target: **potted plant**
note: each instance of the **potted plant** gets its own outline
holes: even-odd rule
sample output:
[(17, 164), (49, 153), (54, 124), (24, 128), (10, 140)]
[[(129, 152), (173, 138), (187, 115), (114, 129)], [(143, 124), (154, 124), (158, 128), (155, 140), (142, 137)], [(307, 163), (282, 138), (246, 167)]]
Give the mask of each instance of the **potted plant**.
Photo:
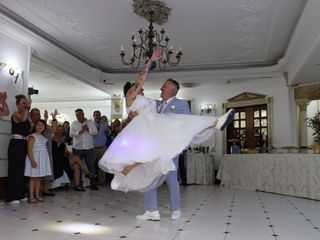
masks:
[(314, 145), (320, 145), (320, 113), (319, 111), (311, 118), (307, 118), (306, 120), (307, 126), (312, 128), (314, 131), (313, 136), (315, 136), (314, 139)]

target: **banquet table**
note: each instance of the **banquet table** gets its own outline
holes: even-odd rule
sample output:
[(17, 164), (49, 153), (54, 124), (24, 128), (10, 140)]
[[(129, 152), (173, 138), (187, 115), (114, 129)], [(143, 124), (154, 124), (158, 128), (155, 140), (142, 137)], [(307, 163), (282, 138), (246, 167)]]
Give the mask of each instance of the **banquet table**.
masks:
[(251, 190), (257, 190), (288, 195), (320, 200), (320, 154), (225, 154), (221, 160), (217, 176), (217, 178), (221, 180), (221, 185), (232, 188)]
[(200, 152), (201, 153), (193, 153), (189, 152), (185, 154), (185, 163), (186, 167), (187, 183), (190, 184), (212, 184), (215, 182), (215, 178), (214, 174), (215, 166), (214, 159), (213, 155)]

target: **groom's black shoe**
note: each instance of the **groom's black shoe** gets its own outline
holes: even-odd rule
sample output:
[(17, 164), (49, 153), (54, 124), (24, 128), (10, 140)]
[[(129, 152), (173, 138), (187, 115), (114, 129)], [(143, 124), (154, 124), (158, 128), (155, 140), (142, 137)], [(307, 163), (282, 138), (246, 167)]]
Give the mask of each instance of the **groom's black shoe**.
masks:
[(236, 111), (234, 109), (230, 109), (228, 112), (219, 118), (218, 119), (218, 123), (217, 121), (216, 128), (217, 128), (221, 131), (223, 131), (228, 124), (234, 119), (234, 116)]

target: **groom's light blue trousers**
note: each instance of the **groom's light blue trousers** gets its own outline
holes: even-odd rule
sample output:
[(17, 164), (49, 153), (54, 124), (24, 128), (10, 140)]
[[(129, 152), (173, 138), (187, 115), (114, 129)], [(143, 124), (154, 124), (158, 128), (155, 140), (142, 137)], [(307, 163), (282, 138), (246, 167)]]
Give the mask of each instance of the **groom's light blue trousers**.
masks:
[[(178, 163), (179, 159), (179, 155), (173, 159), (173, 161), (176, 167), (176, 171), (170, 171), (167, 175), (165, 180), (168, 186), (170, 195), (170, 200), (171, 210), (172, 212), (178, 210), (180, 210), (180, 186), (177, 177)], [(157, 189), (156, 188), (148, 191), (144, 193), (144, 208), (145, 210), (152, 209), (158, 209)]]

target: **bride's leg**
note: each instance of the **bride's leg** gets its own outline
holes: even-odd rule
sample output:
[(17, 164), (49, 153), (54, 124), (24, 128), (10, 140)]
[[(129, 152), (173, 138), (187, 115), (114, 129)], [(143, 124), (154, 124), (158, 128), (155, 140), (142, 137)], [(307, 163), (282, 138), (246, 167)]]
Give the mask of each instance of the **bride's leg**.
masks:
[(221, 116), (215, 121), (214, 125), (211, 126), (218, 129), (221, 131), (223, 131), (227, 126), (230, 122), (232, 122), (233, 119), (235, 114), (235, 110), (233, 109), (229, 109), (228, 112)]
[(136, 167), (142, 164), (143, 163), (135, 163), (128, 165), (124, 166), (123, 170), (121, 172), (122, 174), (127, 175), (128, 175), (129, 172)]
[(127, 178), (127, 176), (131, 170), (138, 166), (142, 164), (143, 163), (135, 163), (128, 165), (124, 166), (121, 172), (120, 173), (116, 173), (115, 172), (114, 177), (111, 183), (111, 188), (114, 190), (118, 190), (126, 192), (128, 191), (127, 186), (127, 182), (126, 184)]

